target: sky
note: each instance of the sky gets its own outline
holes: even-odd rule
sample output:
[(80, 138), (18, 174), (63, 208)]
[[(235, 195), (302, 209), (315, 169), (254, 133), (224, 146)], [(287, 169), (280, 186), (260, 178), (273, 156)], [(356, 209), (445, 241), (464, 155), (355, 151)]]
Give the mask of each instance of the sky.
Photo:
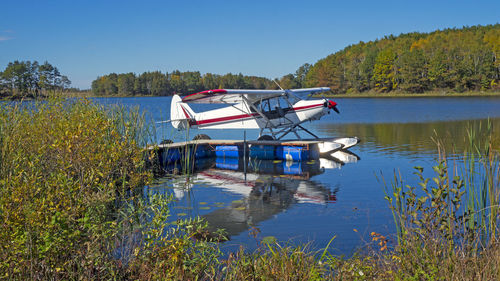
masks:
[(261, 76), (273, 79), (294, 72), (305, 63), (313, 63), (352, 44), (374, 40), (392, 34), (397, 35), (410, 32), (429, 32), (439, 29), (500, 23), (500, 0), (454, 1), (443, 0), (399, 1), (374, 0), (362, 1), (314, 1), (279, 0), (227, 1), (210, 0), (200, 1), (113, 1), (109, 0), (65, 1), (46, 1), (0, 0), (0, 71), (4, 70), (8, 63), (16, 60), (47, 61), (56, 67), (72, 81), (72, 86), (82, 89), (89, 89), (92, 81), (102, 74), (153, 71), (170, 72), (174, 70), (207, 72), (220, 74), (233, 73)]

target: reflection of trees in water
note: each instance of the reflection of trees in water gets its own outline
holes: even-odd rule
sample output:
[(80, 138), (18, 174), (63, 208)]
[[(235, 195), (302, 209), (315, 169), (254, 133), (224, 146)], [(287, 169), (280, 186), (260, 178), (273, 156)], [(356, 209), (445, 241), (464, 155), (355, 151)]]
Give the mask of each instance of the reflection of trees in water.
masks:
[[(471, 120), (457, 121), (437, 122), (415, 123), (391, 123), (369, 124), (362, 123), (356, 124), (330, 124), (324, 123), (318, 124), (318, 129), (325, 132), (329, 132), (335, 135), (353, 135), (359, 137), (366, 143), (372, 143), (383, 148), (389, 148), (398, 151), (408, 151), (419, 152), (430, 151), (435, 152), (436, 146), (431, 137), (437, 136), (441, 139), (443, 139), (446, 149), (451, 152), (454, 146), (460, 152), (467, 141), (467, 128), (476, 127), (486, 128), (487, 120), (483, 120)], [(493, 132), (498, 137), (500, 134), (500, 118), (490, 119), (493, 128)]]

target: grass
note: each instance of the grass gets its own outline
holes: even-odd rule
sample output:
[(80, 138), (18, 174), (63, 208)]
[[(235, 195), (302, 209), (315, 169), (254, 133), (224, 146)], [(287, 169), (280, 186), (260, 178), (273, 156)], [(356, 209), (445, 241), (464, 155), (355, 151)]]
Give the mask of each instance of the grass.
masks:
[(423, 167), (417, 167), (415, 171), (420, 183), (414, 186), (405, 185), (402, 175), (396, 174), (386, 189), (389, 206), (393, 212), (398, 243), (390, 244), (391, 239), (380, 233), (371, 233), (372, 239), (362, 252), (348, 258), (331, 255), (327, 249), (314, 250), (307, 245), (291, 245), (277, 242), (272, 236), (260, 240), (260, 248), (251, 253), (243, 250), (227, 255), (221, 254), (220, 243), (226, 238), (222, 231), (211, 233), (202, 219), (170, 220), (169, 203), (172, 198), (159, 192), (143, 194), (143, 187), (151, 181), (152, 173), (146, 167), (147, 154), (143, 149), (149, 140), (149, 126), (138, 111), (101, 107), (84, 100), (69, 101), (52, 100), (36, 104), (5, 104), (0, 110), (0, 279), (18, 280), (229, 280), (498, 280), (500, 276), (499, 205), (500, 183), (498, 140), (490, 125), (469, 129), (469, 145), (464, 152), (446, 154), (440, 141), (435, 140), (439, 154), (432, 178), (423, 178)]

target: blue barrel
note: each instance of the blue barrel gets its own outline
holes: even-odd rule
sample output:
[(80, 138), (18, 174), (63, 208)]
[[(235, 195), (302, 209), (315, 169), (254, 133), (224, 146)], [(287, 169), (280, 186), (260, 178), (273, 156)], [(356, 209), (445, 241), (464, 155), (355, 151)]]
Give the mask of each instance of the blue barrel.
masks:
[(171, 149), (162, 149), (160, 150), (161, 164), (164, 165), (165, 165), (179, 161), (181, 157), (181, 153), (180, 153), (179, 149), (173, 148)]
[(275, 149), (275, 159), (277, 160), (281, 160), (285, 159), (283, 157), (283, 146), (277, 146)]
[(214, 151), (207, 145), (197, 145), (195, 149), (195, 159), (200, 159), (214, 157), (215, 155)]
[(215, 147), (215, 151), (216, 157), (223, 157), (221, 158), (227, 157), (231, 157), (238, 158), (240, 155), (239, 151), (238, 146), (234, 145), (219, 145)]
[(276, 146), (272, 145), (251, 145), (250, 150), (249, 157), (258, 159), (267, 160), (274, 160), (275, 158), (275, 150)]
[(283, 161), (283, 173), (286, 175), (302, 175), (303, 173), (302, 165), (301, 162), (291, 161)]
[(280, 150), (278, 155), (279, 159), (285, 160), (288, 161), (305, 161), (309, 159), (309, 150), (302, 146), (282, 146), (282, 151)]
[(226, 158), (217, 157), (215, 163), (216, 161), (216, 168), (230, 170), (238, 170), (239, 166), (239, 159), (234, 157), (230, 157)]

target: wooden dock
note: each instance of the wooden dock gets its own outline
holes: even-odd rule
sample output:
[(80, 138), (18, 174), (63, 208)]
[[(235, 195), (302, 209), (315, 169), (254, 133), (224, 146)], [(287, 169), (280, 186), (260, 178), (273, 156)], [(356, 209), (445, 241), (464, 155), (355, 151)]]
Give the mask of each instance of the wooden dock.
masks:
[(329, 144), (328, 151), (330, 153), (357, 144), (360, 140), (356, 138), (323, 138), (319, 139), (289, 140), (249, 140), (251, 141), (239, 140), (203, 139), (171, 143), (166, 143), (148, 147), (149, 150), (158, 149), (161, 164), (169, 164), (179, 161), (184, 157), (191, 157), (195, 159), (215, 157), (235, 157), (233, 158), (246, 157), (270, 160), (278, 160), (305, 161), (318, 159), (325, 144)]
[(204, 139), (187, 141), (170, 143), (164, 144), (160, 144), (153, 146), (149, 146), (148, 149), (156, 149), (154, 148), (164, 149), (179, 148), (188, 146), (207, 145), (213, 146), (222, 145), (237, 145), (237, 146), (246, 144), (249, 145), (259, 145), (282, 146), (308, 146), (322, 143), (326, 141), (334, 141), (342, 138), (321, 138), (317, 139), (293, 140), (250, 140), (246, 141), (242, 140), (230, 140), (208, 139)]

